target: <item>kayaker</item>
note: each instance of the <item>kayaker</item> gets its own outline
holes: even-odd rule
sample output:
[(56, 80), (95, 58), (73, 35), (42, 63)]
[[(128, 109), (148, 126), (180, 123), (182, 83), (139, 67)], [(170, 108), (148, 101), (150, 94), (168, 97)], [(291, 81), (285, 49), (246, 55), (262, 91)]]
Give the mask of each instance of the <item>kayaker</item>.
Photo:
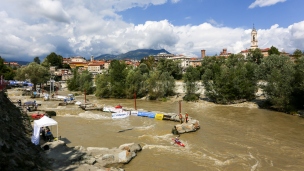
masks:
[(176, 142), (174, 143), (180, 143), (180, 141), (178, 137), (176, 137), (174, 141)]

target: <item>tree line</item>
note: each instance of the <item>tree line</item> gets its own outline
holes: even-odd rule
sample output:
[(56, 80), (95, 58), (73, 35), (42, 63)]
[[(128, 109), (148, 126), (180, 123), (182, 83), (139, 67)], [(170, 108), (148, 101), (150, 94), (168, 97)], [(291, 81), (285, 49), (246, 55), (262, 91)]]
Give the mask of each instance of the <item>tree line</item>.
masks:
[[(250, 50), (246, 58), (242, 55), (238, 54), (232, 54), (228, 58), (212, 56), (213, 57), (206, 57), (201, 61), (201, 66), (182, 68), (179, 61), (174, 61), (170, 59), (160, 59), (157, 63), (153, 57), (142, 59), (138, 67), (127, 66), (124, 61), (112, 60), (109, 68), (105, 73), (97, 75), (92, 81), (93, 76), (90, 72), (86, 71), (79, 72), (77, 68), (73, 70), (73, 77), (67, 82), (69, 91), (80, 91), (95, 95), (100, 98), (134, 98), (135, 93), (137, 98), (146, 97), (152, 100), (158, 99), (165, 100), (170, 96), (176, 95), (175, 91), (175, 80), (182, 80), (184, 83), (185, 96), (182, 98), (187, 101), (194, 101), (199, 99), (200, 94), (196, 93), (202, 84), (205, 90), (204, 96), (208, 99), (216, 103), (223, 104), (237, 103), (243, 101), (249, 101), (255, 99), (258, 89), (262, 90), (267, 105), (280, 111), (289, 112), (293, 112), (303, 108), (304, 84), (304, 57), (303, 52), (297, 49), (293, 54), (293, 60), (289, 57), (280, 54), (277, 48), (271, 47), (268, 53), (269, 57), (264, 57), (260, 49)], [(63, 68), (69, 68), (62, 64), (62, 57), (53, 52), (47, 56), (41, 64), (39, 58), (35, 57), (33, 62), (26, 66), (18, 69), (14, 71), (15, 75), (9, 73), (13, 70), (3, 66), (4, 59), (0, 58), (0, 73), (7, 78), (13, 77), (19, 80), (30, 79), (34, 85), (46, 82), (50, 77), (49, 66), (57, 66)]]

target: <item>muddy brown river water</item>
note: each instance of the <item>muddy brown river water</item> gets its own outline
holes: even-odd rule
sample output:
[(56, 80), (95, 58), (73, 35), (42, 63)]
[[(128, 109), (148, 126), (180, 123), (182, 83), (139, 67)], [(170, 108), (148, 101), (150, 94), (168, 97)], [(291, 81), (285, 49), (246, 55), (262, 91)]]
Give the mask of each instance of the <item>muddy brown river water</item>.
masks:
[[(209, 171), (221, 171), (225, 170), (238, 171), (268, 171), (287, 170), (300, 171), (304, 170), (304, 118), (256, 108), (246, 107), (221, 106), (203, 103), (190, 103), (182, 102), (182, 113), (188, 112), (190, 117), (197, 119), (200, 123), (201, 128), (196, 132), (182, 134), (180, 138), (186, 145), (186, 147), (181, 147), (172, 145), (171, 138), (175, 137), (171, 133), (172, 127), (178, 123), (170, 121), (158, 120), (144, 117), (130, 116), (129, 118), (112, 120), (110, 113), (98, 111), (84, 111), (72, 105), (64, 106), (58, 106), (59, 101), (44, 101), (38, 98), (37, 102), (42, 104), (41, 109), (54, 110), (57, 112), (57, 116), (52, 118), (58, 122), (59, 134), (68, 146), (103, 147), (111, 148), (120, 146), (121, 144), (134, 142), (141, 144), (143, 150), (128, 164), (123, 167), (127, 171), (200, 171), (204, 170)], [(176, 113), (180, 110), (178, 102), (164, 102), (137, 100), (137, 108), (142, 110), (166, 113)], [(134, 108), (134, 100), (120, 99), (97, 99), (93, 96), (86, 96), (91, 102), (99, 105), (114, 106), (119, 104), (126, 108)], [(11, 91), (12, 99), (19, 99)], [(118, 133), (119, 130), (132, 129), (127, 131)], [(57, 128), (52, 128), (55, 133)], [(75, 97), (78, 99), (84, 97)]]

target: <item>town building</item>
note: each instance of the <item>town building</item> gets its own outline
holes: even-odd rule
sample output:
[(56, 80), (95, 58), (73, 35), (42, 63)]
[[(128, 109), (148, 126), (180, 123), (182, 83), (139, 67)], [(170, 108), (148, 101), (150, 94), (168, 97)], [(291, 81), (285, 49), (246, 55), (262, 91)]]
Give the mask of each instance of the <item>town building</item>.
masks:
[[(251, 44), (250, 49), (242, 50), (240, 53), (245, 56), (245, 58), (247, 57), (250, 52), (251, 51), (256, 50), (254, 49), (258, 48), (258, 42), (257, 31), (253, 25), (253, 28), (251, 32)], [(269, 56), (268, 54), (268, 50), (269, 52), (270, 48), (260, 48), (260, 50), (264, 57), (268, 57)], [(281, 55), (291, 56), (288, 53), (284, 52), (280, 52)]]
[(91, 73), (95, 75), (97, 74), (101, 74), (101, 73), (105, 72), (105, 68), (104, 66), (106, 62), (102, 60), (101, 61), (97, 61), (93, 59), (95, 58), (92, 56), (91, 55), (91, 60), (92, 61), (88, 62), (88, 65), (87, 70)]
[(227, 48), (225, 48), (221, 51), (223, 52), (220, 52), (219, 56), (224, 56), (222, 57), (228, 58), (232, 53), (227, 52)]
[(161, 53), (160, 53), (156, 55), (152, 55), (153, 58), (154, 56), (155, 61), (159, 61), (161, 59), (171, 59), (176, 56), (174, 54), (170, 54), (163, 52)]
[(4, 62), (4, 65), (8, 66), (12, 68), (19, 68), (22, 66), (20, 65), (16, 62)]
[(74, 57), (72, 57), (70, 58), (70, 62), (69, 64), (72, 70), (73, 69), (78, 68), (80, 72), (81, 71), (87, 70), (88, 66), (88, 62), (87, 61), (84, 57), (78, 56)]

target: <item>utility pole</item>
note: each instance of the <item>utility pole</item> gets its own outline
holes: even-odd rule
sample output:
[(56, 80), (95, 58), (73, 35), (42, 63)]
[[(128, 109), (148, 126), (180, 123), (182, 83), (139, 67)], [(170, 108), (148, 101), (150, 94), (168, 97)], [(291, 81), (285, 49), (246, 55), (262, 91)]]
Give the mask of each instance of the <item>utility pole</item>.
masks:
[(50, 96), (51, 94), (51, 89), (52, 91), (51, 86), (51, 76), (50, 79)]
[(136, 101), (136, 92), (134, 92), (134, 106), (135, 110), (137, 110)]
[(181, 112), (181, 99), (179, 102), (179, 115)]

